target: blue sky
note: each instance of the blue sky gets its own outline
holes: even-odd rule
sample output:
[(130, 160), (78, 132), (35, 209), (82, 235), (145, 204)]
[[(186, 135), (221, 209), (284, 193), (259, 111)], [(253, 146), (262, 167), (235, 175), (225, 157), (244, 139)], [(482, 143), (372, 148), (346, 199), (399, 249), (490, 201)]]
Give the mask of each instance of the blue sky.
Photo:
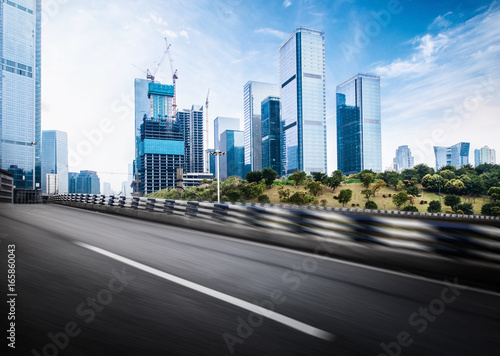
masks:
[[(204, 103), (209, 88), (210, 144), (213, 136), (212, 121), (217, 116), (243, 117), (243, 85), (250, 80), (277, 83), (279, 78), (278, 47), (294, 28), (302, 26), (325, 31), (328, 145), (329, 171), (336, 169), (335, 86), (359, 72), (380, 74), (381, 82), (383, 168), (389, 165), (399, 145), (409, 144), (418, 163), (434, 164), (433, 145), (451, 145), (461, 141), (471, 142), (471, 160), (473, 149), (488, 145), (500, 152), (500, 25), (500, 1), (360, 1), (352, 0), (330, 1), (245, 1), (241, 0), (127, 1), (110, 0), (106, 1), (44, 0), (44, 18), (42, 30), (42, 128), (68, 131), (70, 151), (70, 170), (97, 169), (102, 181), (111, 182), (114, 189), (118, 190), (133, 156), (133, 79), (145, 75), (132, 65), (146, 69), (155, 67), (164, 50), (164, 36), (172, 44), (171, 51), (179, 77), (177, 84), (179, 109)], [(166, 58), (156, 77), (163, 83), (171, 84), (170, 66)]]

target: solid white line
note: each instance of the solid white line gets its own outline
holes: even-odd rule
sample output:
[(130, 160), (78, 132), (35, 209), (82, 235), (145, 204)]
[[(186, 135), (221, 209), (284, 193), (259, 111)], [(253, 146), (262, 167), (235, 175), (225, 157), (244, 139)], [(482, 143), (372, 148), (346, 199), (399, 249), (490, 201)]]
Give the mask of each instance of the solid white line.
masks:
[(282, 315), (270, 310), (217, 291), (175, 276), (124, 257), (88, 244), (80, 242), (75, 242), (75, 244), (121, 262), (159, 277), (181, 285), (207, 295), (247, 310), (256, 313), (302, 332), (324, 340), (331, 341), (335, 340), (335, 335)]

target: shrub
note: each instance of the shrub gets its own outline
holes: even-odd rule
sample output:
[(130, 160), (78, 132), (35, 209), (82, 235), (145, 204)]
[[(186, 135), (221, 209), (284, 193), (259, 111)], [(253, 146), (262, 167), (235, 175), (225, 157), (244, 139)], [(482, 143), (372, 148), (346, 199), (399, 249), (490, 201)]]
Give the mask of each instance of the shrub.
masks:
[(264, 194), (262, 194), (258, 196), (258, 202), (261, 203), (270, 203), (270, 199), (268, 195)]
[(415, 186), (410, 186), (405, 190), (409, 193), (408, 194), (412, 195), (416, 197), (419, 197), (421, 192), (419, 188)]
[(481, 209), (481, 214), (483, 215), (500, 216), (500, 211), (499, 213), (500, 207), (500, 202), (496, 202), (494, 203), (488, 203), (483, 205)]
[(351, 201), (352, 197), (352, 190), (350, 189), (345, 189), (340, 191), (338, 198), (339, 201), (343, 206)]
[(411, 212), (418, 212), (418, 211), (417, 207), (413, 206), (407, 206), (403, 208), (402, 211)]
[(430, 213), (439, 213), (441, 209), (441, 205), (439, 201), (435, 200), (430, 202), (428, 207), (427, 210)]
[(289, 197), (283, 200), (284, 201), (292, 204), (303, 205), (309, 204), (315, 200), (317, 201), (317, 198), (308, 195), (304, 192), (296, 192)]
[(367, 209), (371, 209), (375, 210), (379, 208), (378, 207), (377, 204), (373, 201), (367, 201), (365, 204), (364, 208)]
[(381, 196), (384, 198), (388, 197), (384, 194)]
[(323, 207), (325, 207), (327, 203), (327, 200), (326, 199), (322, 199), (320, 202), (320, 205)]
[(462, 214), (469, 215), (474, 215), (473, 205), (470, 203), (460, 203), (462, 204), (458, 204), (456, 209), (458, 214), (460, 210)]
[(335, 195), (334, 198), (336, 200), (338, 200), (338, 196)]

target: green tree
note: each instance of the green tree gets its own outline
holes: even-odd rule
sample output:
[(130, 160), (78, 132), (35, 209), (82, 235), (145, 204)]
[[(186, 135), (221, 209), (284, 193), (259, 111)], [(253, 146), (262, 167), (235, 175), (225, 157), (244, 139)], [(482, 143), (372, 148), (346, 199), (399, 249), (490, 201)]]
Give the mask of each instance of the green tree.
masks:
[(415, 186), (411, 186), (406, 189), (407, 193), (415, 197), (420, 197), (420, 194), (421, 192), (419, 188)]
[(410, 205), (411, 206), (405, 206), (402, 210), (402, 211), (411, 212), (418, 212), (418, 208), (414, 206)]
[(403, 181), (406, 180), (410, 181), (412, 178), (417, 177), (418, 177), (418, 172), (413, 168), (406, 168), (408, 169), (404, 169), (401, 173), (401, 178)]
[(370, 200), (366, 202), (364, 208), (367, 209), (377, 210), (378, 208), (377, 204), (373, 201)]
[(440, 202), (435, 200), (430, 202), (428, 207), (427, 210), (430, 213), (440, 213), (441, 211), (441, 206)]
[(488, 203), (483, 205), (481, 209), (481, 214), (483, 215), (500, 216), (500, 214), (495, 213), (500, 210), (500, 202), (496, 202), (494, 203)]
[(401, 206), (403, 206), (408, 200), (408, 194), (406, 191), (402, 191), (398, 193), (394, 195), (393, 194), (392, 200), (394, 204), (397, 208), (399, 210)]
[(294, 181), (296, 186), (300, 185), (306, 178), (307, 174), (303, 171), (297, 171), (295, 172), (289, 176), (289, 179)]
[(456, 178), (456, 176), (455, 172), (448, 169), (447, 169), (439, 171), (439, 175), (444, 179), (447, 180), (451, 180)]
[(444, 191), (448, 194), (463, 195), (466, 191), (466, 187), (464, 183), (461, 180), (457, 179), (451, 179), (446, 183), (444, 187)]
[(262, 178), (265, 180), (266, 186), (270, 187), (274, 182), (275, 181), (278, 173), (271, 168), (264, 168), (262, 172)]
[(332, 172), (331, 176), (324, 179), (323, 183), (334, 190), (335, 191), (337, 187), (339, 187), (341, 184), (344, 178), (342, 172), (339, 170), (335, 170), (337, 171)]
[(399, 191), (400, 191), (405, 188), (405, 187), (404, 183), (400, 180), (400, 182), (399, 180), (396, 186), (396, 190)]
[(251, 171), (246, 174), (246, 179), (249, 183), (256, 182), (260, 182), (263, 178), (262, 171)]
[(452, 194), (448, 195), (444, 198), (444, 204), (451, 207), (454, 212), (458, 211), (457, 210), (457, 206), (461, 203), (461, 199), (459, 196)]
[(258, 196), (258, 202), (261, 203), (270, 203), (270, 199), (268, 195), (264, 194), (262, 194)]
[(446, 165), (440, 168), (439, 169), (437, 172), (438, 174), (445, 170), (451, 171), (451, 172), (455, 173), (456, 171), (456, 167), (450, 164), (449, 164), (447, 165)]
[(280, 201), (285, 201), (289, 198), (291, 194), (291, 190), (288, 188), (283, 187), (285, 186), (280, 186), (278, 189), (278, 193)]
[(365, 197), (368, 201), (373, 194), (373, 190), (369, 189), (365, 189), (361, 191), (361, 194), (365, 195)]
[[(466, 187), (466, 193), (471, 195), (472, 196), (475, 202), (475, 197), (480, 196), (478, 195), (484, 194), (485, 190), (485, 186), (484, 181), (482, 176), (475, 175), (471, 175), (469, 176), (461, 176), (461, 180), (463, 181)], [(466, 180), (465, 177), (469, 177)]]
[(306, 190), (307, 188), (312, 196), (316, 196), (323, 191), (324, 187), (322, 183), (318, 181), (311, 181), (306, 184)]
[(387, 183), (382, 179), (378, 179), (372, 187), (373, 195), (374, 197), (376, 194), (376, 192), (382, 188), (387, 186)]
[(379, 175), (379, 179), (383, 179), (389, 186), (393, 186), (395, 190), (397, 185), (397, 184), (400, 179), (400, 174), (394, 171), (386, 171), (380, 174)]
[(459, 203), (456, 208), (458, 213), (458, 211), (462, 211), (464, 215), (474, 215), (473, 205), (470, 203)]
[(430, 167), (425, 164), (417, 164), (419, 165), (415, 165), (413, 168), (417, 174), (416, 177), (417, 177), (420, 182), (424, 176), (428, 174), (434, 175), (433, 174), (435, 173), (433, 168)]
[(305, 192), (299, 191), (293, 194), (288, 198), (285, 201), (292, 204), (302, 205), (306, 205), (310, 203), (317, 202), (317, 198), (307, 195)]
[(328, 179), (328, 175), (322, 172), (312, 172), (311, 174), (315, 182), (322, 182), (322, 184), (327, 177)]
[(500, 200), (500, 187), (492, 187), (488, 190), (487, 195), (495, 202)]
[(352, 198), (352, 190), (350, 189), (345, 189), (341, 190), (338, 196), (338, 200), (345, 208), (345, 204), (347, 204)]
[(360, 174), (360, 179), (362, 183), (362, 184), (365, 188), (369, 188), (369, 187), (373, 181), (375, 176), (373, 173), (371, 173), (365, 172), (367, 173)]
[(439, 185), (440, 182), (441, 184), (441, 188), (443, 188), (442, 186), (443, 184), (442, 179), (439, 175), (435, 174), (436, 175), (427, 174), (422, 178), (421, 183), (423, 187), (430, 191), (434, 192), (438, 191)]

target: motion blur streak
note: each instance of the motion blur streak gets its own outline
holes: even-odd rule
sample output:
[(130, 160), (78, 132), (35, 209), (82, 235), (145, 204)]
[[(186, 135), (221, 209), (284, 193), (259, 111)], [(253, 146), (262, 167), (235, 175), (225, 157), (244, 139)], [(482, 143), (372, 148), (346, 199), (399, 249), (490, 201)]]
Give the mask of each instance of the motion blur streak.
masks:
[[(317, 268), (299, 269), (305, 259), (305, 254), (187, 229), (56, 205), (18, 205), (0, 204), (0, 280), (6, 281), (7, 244), (16, 243), (16, 354), (29, 355), (32, 349), (40, 351), (51, 341), (48, 335), (62, 332), (67, 324), (76, 325), (82, 332), (71, 338), (62, 354), (71, 355), (231, 355), (223, 336), (228, 333), (243, 340), (234, 345), (234, 355), (375, 355), (397, 353), (404, 355), (491, 355), (498, 352), (500, 323), (498, 316), (499, 296), (462, 288), (453, 303), (439, 303), (454, 298), (452, 289), (446, 291), (443, 285), (425, 280), (325, 258), (317, 259)], [(282, 303), (274, 305), (275, 313), (336, 335), (333, 342), (314, 337), (267, 318), (242, 338), (238, 333), (242, 320), (248, 322), (249, 312), (237, 306), (135, 268), (125, 263), (81, 247), (76, 242), (89, 245), (250, 304), (269, 299), (272, 292), (279, 290)], [(105, 295), (99, 292), (109, 286), (112, 270), (123, 271), (135, 278), (107, 305), (100, 304), (92, 322), (88, 323), (75, 311), (82, 301)]]

